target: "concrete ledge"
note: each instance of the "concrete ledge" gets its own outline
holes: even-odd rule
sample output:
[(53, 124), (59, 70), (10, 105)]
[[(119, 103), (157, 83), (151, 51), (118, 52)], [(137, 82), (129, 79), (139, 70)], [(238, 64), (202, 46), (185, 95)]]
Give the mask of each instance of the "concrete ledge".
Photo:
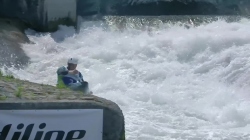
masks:
[[(63, 109), (103, 109), (104, 113), (103, 120), (103, 140), (125, 140), (124, 135), (125, 135), (124, 124), (124, 117), (122, 116), (122, 112), (117, 105), (107, 100), (95, 97), (87, 97), (86, 100), (80, 101), (66, 101), (42, 102), (34, 102), (30, 101), (20, 102), (5, 102), (0, 103), (0, 110), (31, 110), (50, 109), (54, 109), (58, 110)], [(1, 122), (1, 117), (0, 120)]]
[[(20, 80), (10, 76), (4, 76), (0, 74), (0, 115), (1, 117), (1, 111), (16, 110), (34, 110), (38, 111), (47, 110), (62, 110), (83, 109), (87, 110), (92, 109), (99, 109), (103, 110), (103, 129), (102, 140), (125, 140), (125, 126), (124, 117), (122, 111), (117, 104), (109, 100), (92, 95), (83, 95), (81, 92), (73, 91), (66, 89), (57, 88), (53, 86), (34, 83), (27, 81)], [(22, 118), (22, 114), (20, 114), (20, 119), (31, 116), (24, 115)], [(0, 124), (4, 122), (0, 117)], [(17, 125), (21, 122), (13, 121)], [(0, 132), (3, 128), (1, 128), (5, 125), (0, 126)], [(38, 121), (41, 121), (38, 116)], [(60, 129), (59, 127), (55, 129)], [(14, 116), (13, 115), (8, 116)], [(0, 134), (1, 137), (1, 131)]]

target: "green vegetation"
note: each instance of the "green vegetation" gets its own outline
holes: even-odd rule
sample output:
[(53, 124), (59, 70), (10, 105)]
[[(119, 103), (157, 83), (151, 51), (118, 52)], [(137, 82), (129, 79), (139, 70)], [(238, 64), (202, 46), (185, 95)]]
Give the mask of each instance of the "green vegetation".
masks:
[(51, 31), (53, 32), (58, 30), (58, 25), (63, 25), (70, 26), (74, 25), (75, 29), (76, 28), (75, 21), (74, 21), (71, 19), (67, 17), (68, 18), (59, 18), (53, 21), (49, 21), (48, 25), (47, 23), (48, 26), (43, 29)]
[(8, 98), (4, 95), (0, 95), (0, 100), (6, 100)]
[(121, 140), (125, 140), (125, 130), (121, 138)]
[(22, 96), (23, 87), (18, 87), (18, 88), (15, 94), (17, 96), (15, 97), (21, 98)]
[(14, 79), (14, 76), (12, 75), (6, 75), (5, 78), (8, 79)]
[(56, 97), (59, 101), (62, 97), (63, 95), (60, 91), (59, 94), (58, 93)]
[(3, 78), (7, 80), (15, 79), (13, 75), (6, 75), (4, 76), (2, 71), (0, 69), (0, 79)]
[[(57, 87), (46, 84), (38, 84), (23, 80), (18, 79), (16, 78), (12, 75), (7, 75), (0, 71), (0, 82), (2, 82), (2, 84), (0, 84), (0, 101), (6, 100), (6, 99), (10, 98), (29, 99), (33, 100), (42, 99), (46, 98), (50, 96), (59, 100), (62, 99), (67, 98), (64, 93), (65, 91), (72, 92), (72, 90), (63, 83), (62, 79), (63, 78), (59, 76), (58, 79), (58, 84), (55, 86)], [(12, 96), (5, 96), (6, 92), (8, 94), (12, 94)]]
[[(3, 79), (8, 81), (16, 79), (13, 75), (4, 75), (2, 71), (0, 69), (0, 79)], [(58, 78), (59, 80), (57, 85), (55, 86), (59, 89), (70, 89), (63, 83), (62, 78), (63, 77), (58, 76)], [(48, 86), (48, 84), (40, 84), (43, 86)]]

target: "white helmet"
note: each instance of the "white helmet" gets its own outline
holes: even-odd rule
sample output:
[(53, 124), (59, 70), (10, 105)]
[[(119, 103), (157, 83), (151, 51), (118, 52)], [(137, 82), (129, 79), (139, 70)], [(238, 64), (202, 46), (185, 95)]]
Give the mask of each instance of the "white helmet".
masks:
[(78, 64), (78, 59), (76, 58), (69, 58), (68, 61), (68, 63), (73, 64)]

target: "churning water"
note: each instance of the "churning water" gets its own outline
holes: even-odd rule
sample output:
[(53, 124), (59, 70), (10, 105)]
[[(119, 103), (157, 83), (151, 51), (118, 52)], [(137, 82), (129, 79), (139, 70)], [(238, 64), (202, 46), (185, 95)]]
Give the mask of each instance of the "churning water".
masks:
[(227, 22), (223, 20), (219, 20), (208, 23), (202, 23), (196, 26), (191, 25), (187, 27), (177, 23), (171, 24), (156, 21), (141, 28), (132, 23), (136, 20), (129, 20), (130, 24), (114, 26), (114, 23), (98, 21), (88, 22), (83, 22), (79, 34), (74, 34), (73, 28), (62, 26), (60, 30), (55, 33), (49, 34), (40, 34), (29, 30), (27, 31), (28, 37), (36, 44), (24, 44), (23, 48), (27, 54), (31, 59), (32, 63), (25, 69), (20, 71), (10, 69), (16, 77), (34, 82), (56, 85), (56, 69), (60, 66), (65, 65), (68, 57), (78, 57), (80, 61), (78, 68), (83, 74), (85, 79), (90, 83), (90, 87), (94, 94), (101, 97), (112, 100), (120, 106), (125, 116), (127, 140), (196, 140), (205, 139), (246, 140), (250, 138), (250, 20), (244, 19), (233, 22)]

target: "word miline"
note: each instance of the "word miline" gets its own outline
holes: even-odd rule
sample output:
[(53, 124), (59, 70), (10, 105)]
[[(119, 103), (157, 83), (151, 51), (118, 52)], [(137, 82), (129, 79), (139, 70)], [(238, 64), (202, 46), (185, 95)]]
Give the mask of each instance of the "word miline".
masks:
[[(85, 130), (72, 130), (68, 132), (63, 131), (61, 130), (49, 131), (45, 132), (41, 130), (46, 127), (46, 123), (42, 123), (39, 125), (39, 129), (42, 131), (37, 131), (34, 140), (42, 140), (43, 135), (45, 134), (45, 136), (43, 140), (51, 140), (52, 135), (55, 133), (57, 134), (56, 140), (67, 140), (81, 139), (85, 136), (86, 132)], [(6, 138), (8, 137), (10, 129), (11, 129), (12, 125), (13, 124), (7, 124), (9, 125), (5, 125), (0, 133), (0, 140), (7, 140)], [(28, 124), (26, 128), (23, 135), (21, 140), (29, 140), (31, 134), (34, 126), (34, 124)], [(23, 131), (15, 131), (13, 135), (11, 140), (18, 140), (20, 137)], [(20, 123), (22, 124), (17, 125), (17, 129), (20, 130), (21, 130), (24, 128), (24, 124)], [(74, 137), (75, 132), (76, 133), (78, 133), (78, 136), (76, 137)], [(63, 139), (66, 132), (67, 134), (65, 139)]]

